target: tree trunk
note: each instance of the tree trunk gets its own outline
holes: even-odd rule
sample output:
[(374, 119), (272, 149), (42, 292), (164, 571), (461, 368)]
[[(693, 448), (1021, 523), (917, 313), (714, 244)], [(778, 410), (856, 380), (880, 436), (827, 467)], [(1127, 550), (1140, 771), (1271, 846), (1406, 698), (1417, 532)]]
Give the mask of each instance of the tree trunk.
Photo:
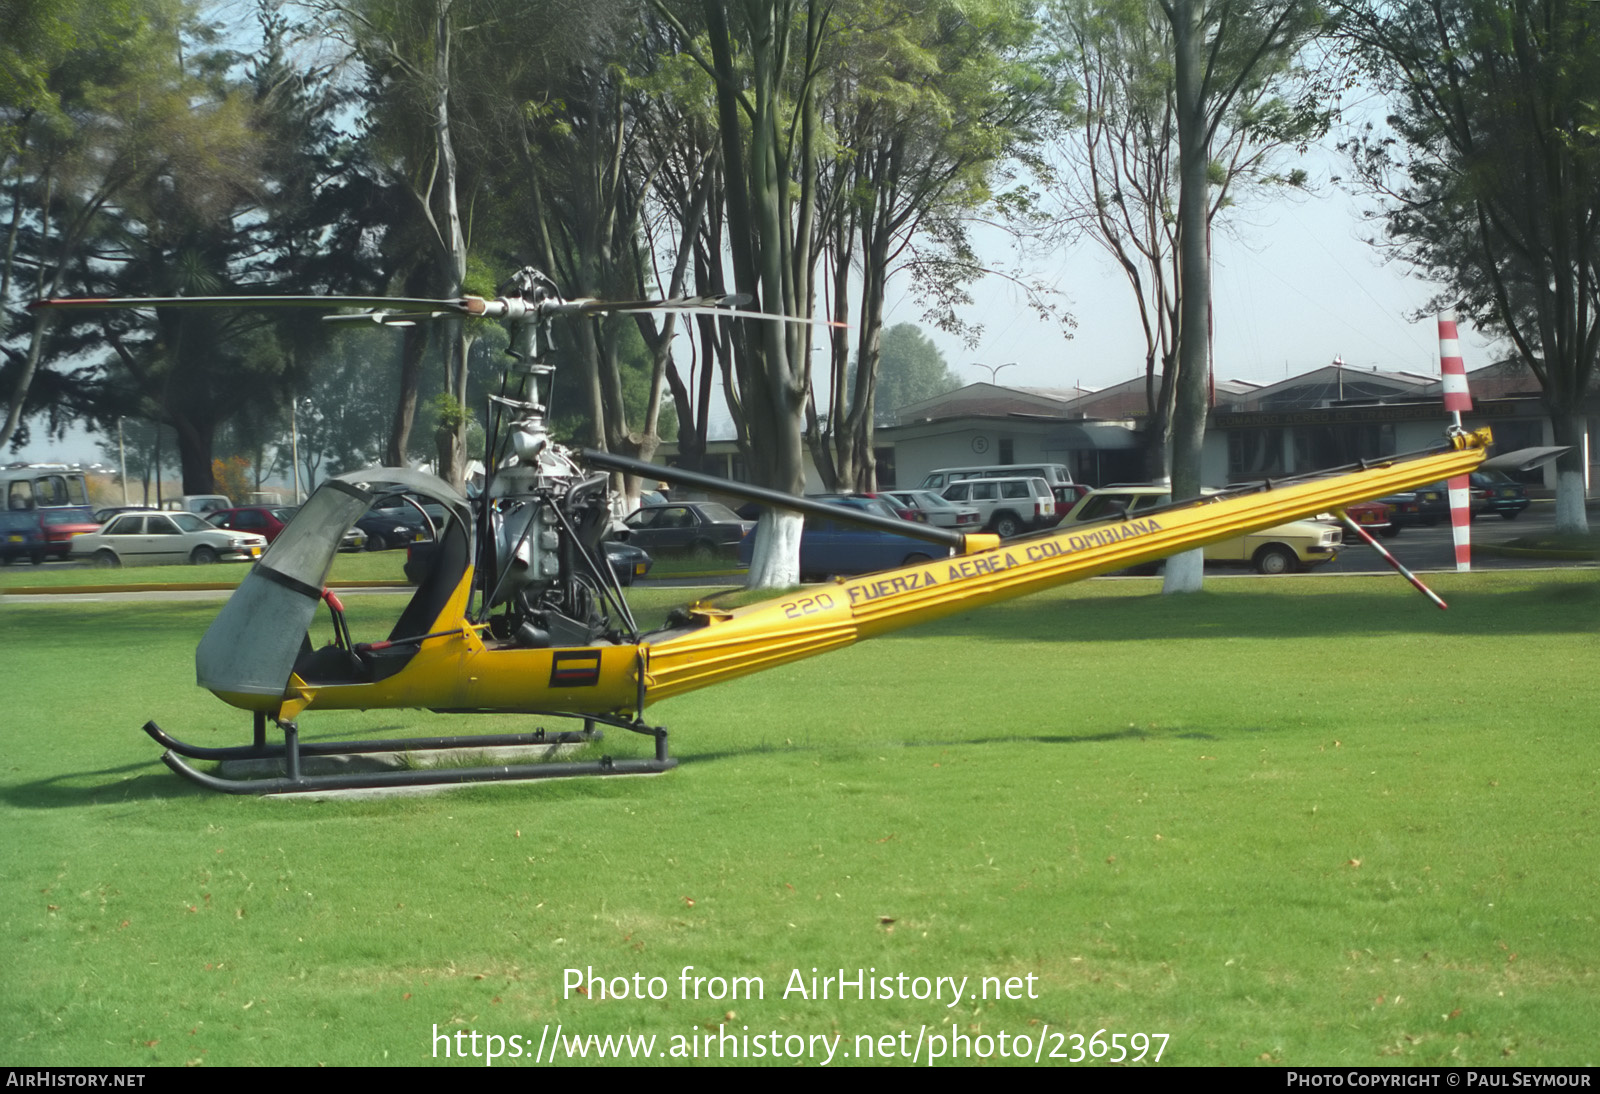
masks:
[[(430, 324), (418, 324), (402, 331), (401, 364), (395, 414), (392, 421), (384, 459), (387, 466), (408, 467), (408, 449), (417, 406), (422, 369), (430, 338)], [(417, 261), (403, 281), (405, 295), (415, 297), (432, 295), (433, 284), (428, 274), (429, 264), (425, 261)]]
[(1557, 460), (1556, 531), (1563, 534), (1587, 534), (1589, 530), (1586, 512), (1585, 479), (1587, 417), (1581, 414), (1565, 414), (1552, 412), (1551, 419), (1555, 444), (1571, 446)]
[[(1172, 421), (1172, 493), (1175, 500), (1198, 496), (1201, 488), (1201, 464), (1207, 406), (1209, 365), (1208, 318), (1210, 291), (1207, 242), (1209, 198), (1209, 153), (1205, 112), (1201, 94), (1200, 28), (1194, 0), (1172, 0), (1168, 8), (1173, 25), (1175, 54), (1175, 83), (1180, 155), (1179, 248), (1179, 305), (1177, 394)], [(1195, 550), (1168, 559), (1163, 593), (1198, 592), (1203, 582), (1203, 551)]]
[[(734, 41), (722, 3), (706, 0), (704, 7), (715, 76), (717, 109), (727, 183), (729, 241), (737, 288), (754, 296), (764, 310), (800, 317), (810, 315), (812, 246), (810, 215), (815, 108), (808, 79), (793, 84), (804, 92), (791, 100), (785, 94), (792, 6), (768, 2), (748, 4), (749, 78), (736, 73)], [(738, 320), (740, 393), (754, 477), (764, 485), (795, 493), (803, 493), (805, 481), (802, 433), (809, 364), (805, 330), (787, 324)], [(789, 587), (798, 582), (800, 517), (792, 513), (772, 513), (764, 521), (747, 581), (755, 588)], [(807, 13), (806, 34), (816, 36), (828, 16), (813, 9)], [(791, 138), (798, 127), (803, 147), (797, 152)], [(740, 96), (754, 108), (746, 115)], [(796, 177), (801, 193), (792, 193)]]
[(16, 380), (3, 425), (0, 425), (0, 449), (8, 443), (20, 425), (25, 401), (42, 352), (43, 343), (55, 317), (55, 312), (43, 311), (33, 314), (34, 325), (22, 367)]
[(193, 422), (186, 419), (179, 419), (172, 422), (177, 435), (183, 487), (183, 494), (194, 495), (215, 493), (215, 486), (213, 463), (214, 439), (211, 424)]
[(1144, 445), (1145, 475), (1149, 482), (1169, 482), (1172, 473), (1171, 450), (1172, 413), (1176, 395), (1176, 383), (1179, 369), (1174, 355), (1168, 355), (1158, 376), (1153, 358), (1147, 360), (1146, 385), (1146, 397), (1148, 413), (1144, 428)]

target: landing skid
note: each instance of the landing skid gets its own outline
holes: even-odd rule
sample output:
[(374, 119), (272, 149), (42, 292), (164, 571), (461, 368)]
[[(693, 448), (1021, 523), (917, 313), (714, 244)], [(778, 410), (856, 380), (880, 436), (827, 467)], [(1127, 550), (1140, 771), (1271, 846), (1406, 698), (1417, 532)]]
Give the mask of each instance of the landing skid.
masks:
[[(143, 730), (166, 749), (161, 760), (177, 774), (205, 788), (229, 794), (277, 795), (340, 790), (438, 786), (582, 776), (652, 774), (670, 770), (679, 762), (667, 754), (667, 730), (609, 716), (532, 712), (541, 717), (575, 718), (584, 722), (584, 730), (491, 735), (300, 743), (296, 722), (279, 723), (285, 737), (283, 745), (266, 743), (266, 716), (257, 712), (252, 745), (218, 748), (191, 745), (171, 736), (150, 720)], [(303, 759), (335, 764), (378, 753), (428, 754), (452, 750), (481, 751), (500, 748), (523, 748), (580, 744), (603, 739), (596, 722), (655, 738), (655, 757), (647, 760), (602, 758), (593, 761), (520, 763), (492, 766), (372, 770), (332, 774), (310, 774), (303, 770)], [(283, 776), (263, 778), (227, 778), (200, 771), (186, 763), (184, 758), (213, 761), (265, 761), (282, 768)]]

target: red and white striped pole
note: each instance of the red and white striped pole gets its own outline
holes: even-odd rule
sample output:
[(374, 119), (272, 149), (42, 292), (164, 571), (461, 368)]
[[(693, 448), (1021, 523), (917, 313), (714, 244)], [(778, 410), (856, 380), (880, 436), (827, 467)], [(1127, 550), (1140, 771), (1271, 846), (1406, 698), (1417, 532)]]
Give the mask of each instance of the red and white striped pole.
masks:
[(1448, 604), (1436, 593), (1428, 587), (1411, 571), (1356, 522), (1351, 519), (1345, 511), (1339, 510), (1338, 515), (1342, 523), (1377, 551), (1396, 571), (1442, 610), (1448, 610)]
[[(1445, 312), (1438, 317), (1442, 386), (1444, 409), (1452, 415), (1454, 426), (1461, 428), (1461, 414), (1473, 410), (1467, 383), (1464, 362), (1460, 352), (1456, 318), (1454, 312)], [(1468, 474), (1452, 477), (1447, 484), (1457, 571), (1470, 571), (1470, 479)]]

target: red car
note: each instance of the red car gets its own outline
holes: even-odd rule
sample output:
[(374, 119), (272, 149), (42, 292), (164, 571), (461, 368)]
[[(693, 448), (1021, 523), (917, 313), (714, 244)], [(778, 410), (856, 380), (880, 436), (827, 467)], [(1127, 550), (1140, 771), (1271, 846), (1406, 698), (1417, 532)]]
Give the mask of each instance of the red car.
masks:
[(1389, 505), (1379, 501), (1367, 501), (1349, 505), (1345, 511), (1350, 519), (1370, 534), (1388, 536), (1395, 534), (1391, 520)]
[(293, 511), (285, 507), (252, 506), (217, 510), (205, 515), (205, 519), (219, 528), (262, 535), (270, 544), (288, 523)]
[[(208, 522), (222, 529), (262, 535), (270, 545), (293, 518), (298, 508), (275, 506), (251, 506), (212, 511), (204, 516)], [(357, 551), (365, 548), (368, 537), (358, 526), (346, 531), (341, 542), (340, 551)]]
[(58, 511), (45, 510), (40, 513), (40, 523), (45, 542), (46, 553), (65, 561), (70, 555), (72, 538), (77, 534), (97, 531), (100, 526), (80, 510), (67, 509)]

